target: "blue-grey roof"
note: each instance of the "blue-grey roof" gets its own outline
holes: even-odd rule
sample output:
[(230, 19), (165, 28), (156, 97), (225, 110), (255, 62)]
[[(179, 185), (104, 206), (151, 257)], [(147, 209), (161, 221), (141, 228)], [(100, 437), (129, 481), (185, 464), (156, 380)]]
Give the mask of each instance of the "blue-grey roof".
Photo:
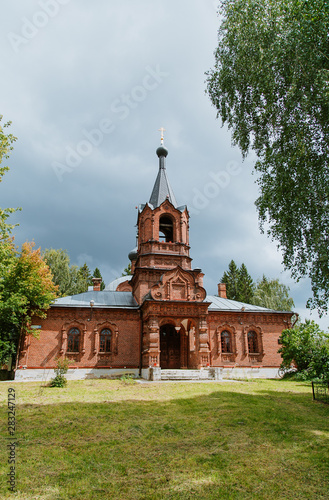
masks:
[[(111, 285), (115, 286), (116, 283), (121, 282), (121, 278), (113, 282), (103, 291), (92, 291), (56, 299), (56, 300), (52, 307), (86, 307), (90, 308), (90, 302), (94, 300), (94, 307), (103, 308), (113, 308), (136, 309), (139, 307), (131, 292), (120, 292), (112, 291), (108, 289)], [(262, 313), (277, 313), (283, 311), (277, 311), (262, 307), (222, 298), (215, 296), (208, 295), (205, 300), (205, 302), (210, 302), (209, 311), (221, 311), (236, 312), (240, 311)], [(129, 280), (132, 276), (127, 276), (125, 277), (121, 277)]]
[(76, 307), (86, 307), (90, 308), (90, 301), (94, 301), (94, 307), (107, 308), (113, 308), (138, 309), (138, 305), (131, 292), (121, 292), (109, 291), (92, 291), (56, 299), (56, 300), (53, 306)]
[(208, 295), (205, 300), (205, 302), (211, 302), (211, 303), (208, 309), (210, 311), (230, 311), (235, 312), (239, 311), (254, 312), (260, 312), (277, 313), (280, 311), (277, 311), (259, 306), (249, 304), (241, 302), (223, 298), (216, 296)]
[(123, 276), (114, 280), (106, 286), (105, 291), (116, 291), (117, 287), (122, 283), (128, 280), (129, 282), (132, 278), (132, 275), (126, 275), (128, 276)]

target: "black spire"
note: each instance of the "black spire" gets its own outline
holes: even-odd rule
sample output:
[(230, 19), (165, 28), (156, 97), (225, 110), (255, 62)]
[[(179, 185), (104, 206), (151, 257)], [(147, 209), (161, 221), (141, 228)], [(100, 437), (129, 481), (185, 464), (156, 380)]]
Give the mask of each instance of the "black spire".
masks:
[(170, 185), (166, 174), (165, 163), (165, 159), (168, 154), (168, 150), (162, 145), (157, 149), (156, 153), (159, 158), (159, 170), (153, 189), (149, 202), (154, 208), (158, 207), (167, 199), (171, 202), (174, 207), (177, 208), (177, 203), (172, 189)]

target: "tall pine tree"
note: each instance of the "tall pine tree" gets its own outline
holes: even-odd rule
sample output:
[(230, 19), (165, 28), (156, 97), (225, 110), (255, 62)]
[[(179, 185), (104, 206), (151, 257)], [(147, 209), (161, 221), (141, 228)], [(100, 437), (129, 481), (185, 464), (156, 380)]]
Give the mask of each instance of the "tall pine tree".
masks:
[(247, 303), (252, 303), (252, 300), (254, 292), (254, 284), (253, 280), (249, 274), (247, 268), (243, 262), (239, 269), (238, 286), (238, 293), (239, 301)]
[(252, 279), (244, 263), (243, 262), (239, 269), (233, 259), (228, 265), (228, 271), (224, 273), (222, 277), (221, 282), (226, 284), (226, 291), (228, 299), (234, 300), (242, 302), (251, 303), (254, 292), (254, 284)]
[(226, 284), (226, 288), (227, 298), (234, 300), (239, 300), (239, 293), (238, 289), (239, 283), (239, 270), (234, 260), (231, 260), (228, 267), (228, 272), (224, 272), (224, 273), (221, 279), (221, 282)]
[(105, 284), (103, 280), (102, 276), (99, 269), (96, 267), (93, 273), (93, 277), (96, 278), (100, 278), (102, 279), (101, 286), (101, 290), (102, 292), (105, 288)]

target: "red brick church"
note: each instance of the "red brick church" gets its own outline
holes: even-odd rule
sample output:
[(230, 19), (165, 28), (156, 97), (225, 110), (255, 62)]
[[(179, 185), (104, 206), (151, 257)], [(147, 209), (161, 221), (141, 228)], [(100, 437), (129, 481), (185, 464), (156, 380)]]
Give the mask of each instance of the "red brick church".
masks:
[(218, 296), (209, 296), (203, 286), (203, 274), (200, 268), (192, 268), (189, 241), (189, 213), (186, 205), (178, 206), (167, 177), (165, 164), (168, 151), (162, 144), (156, 151), (159, 161), (159, 171), (148, 203), (139, 206), (137, 224), (137, 246), (129, 255), (133, 275), (119, 278), (100, 291), (100, 280), (95, 279), (92, 289), (82, 294), (60, 298), (49, 309), (46, 319), (36, 321), (40, 330), (39, 338), (26, 337), (21, 345), (16, 379), (44, 380), (52, 377), (57, 357), (66, 357), (72, 361), (68, 375), (69, 380), (98, 377), (114, 377), (126, 373), (153, 380), (171, 378), (220, 379), (224, 377), (276, 377), (281, 361), (278, 340), (282, 330), (290, 326), (293, 312), (280, 312), (227, 299), (225, 285), (218, 284)]

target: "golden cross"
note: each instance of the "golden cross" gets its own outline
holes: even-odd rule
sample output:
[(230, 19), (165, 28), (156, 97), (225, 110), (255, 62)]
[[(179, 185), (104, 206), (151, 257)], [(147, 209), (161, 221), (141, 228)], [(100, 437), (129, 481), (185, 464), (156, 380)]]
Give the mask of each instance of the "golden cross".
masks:
[(162, 127), (159, 129), (158, 129), (161, 133), (161, 145), (163, 145), (164, 137), (164, 132), (166, 129)]

